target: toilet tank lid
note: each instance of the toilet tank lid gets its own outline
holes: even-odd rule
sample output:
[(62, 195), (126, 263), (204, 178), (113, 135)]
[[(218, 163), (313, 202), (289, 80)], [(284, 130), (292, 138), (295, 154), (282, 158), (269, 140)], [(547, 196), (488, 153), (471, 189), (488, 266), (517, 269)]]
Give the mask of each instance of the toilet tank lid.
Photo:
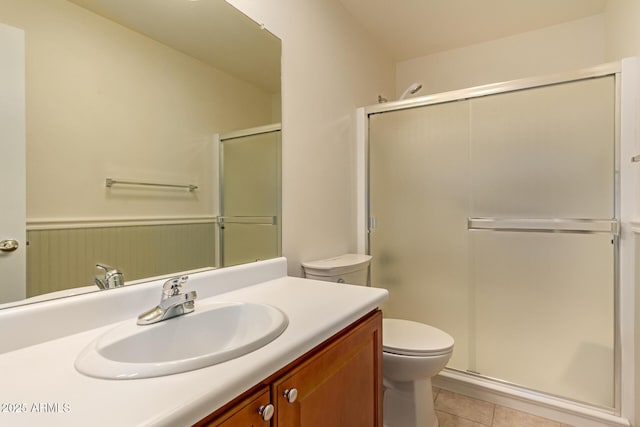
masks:
[(306, 272), (322, 276), (329, 276), (338, 273), (346, 273), (366, 268), (372, 258), (370, 255), (360, 254), (345, 254), (335, 257), (313, 261), (303, 262), (302, 265)]

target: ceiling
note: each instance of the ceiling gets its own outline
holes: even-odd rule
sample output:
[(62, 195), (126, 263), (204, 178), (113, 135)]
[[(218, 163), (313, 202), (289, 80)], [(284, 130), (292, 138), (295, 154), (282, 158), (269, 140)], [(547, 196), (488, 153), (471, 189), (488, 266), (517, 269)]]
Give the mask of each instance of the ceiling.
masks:
[[(397, 61), (401, 61), (542, 28), (602, 13), (609, 0), (339, 0), (365, 31)], [(238, 12), (221, 0), (200, 2), (175, 2), (160, 2), (153, 0), (119, 1), (106, 0), (69, 0), (206, 61), (256, 84), (271, 92), (279, 92), (279, 70), (280, 44), (276, 37), (264, 37), (268, 33), (244, 16), (243, 30), (238, 29)], [(250, 47), (254, 55), (238, 55), (239, 45)], [(234, 43), (230, 43), (229, 34), (233, 34)]]
[(396, 61), (401, 61), (538, 29), (598, 14), (604, 11), (608, 0), (392, 0), (339, 0), (377, 43), (388, 51)]
[(193, 1), (124, 0), (120, 1), (106, 0), (69, 0), (78, 5), (194, 57), (262, 88), (270, 93), (280, 93), (280, 68), (281, 46), (280, 40), (262, 28), (223, 0)]

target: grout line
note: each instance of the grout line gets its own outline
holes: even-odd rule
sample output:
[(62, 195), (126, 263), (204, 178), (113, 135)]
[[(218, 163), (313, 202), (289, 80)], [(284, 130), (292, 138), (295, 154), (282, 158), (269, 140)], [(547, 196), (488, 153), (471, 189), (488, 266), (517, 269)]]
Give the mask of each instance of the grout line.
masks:
[(488, 427), (493, 427), (495, 420), (495, 413), (498, 405), (494, 404), (492, 413), (491, 422), (490, 426)]
[(449, 412), (445, 410), (439, 409), (435, 409), (439, 412), (445, 413), (454, 417), (455, 418), (468, 421), (485, 427), (492, 427), (493, 423), (493, 421), (492, 420), (491, 424), (487, 425), (476, 420), (469, 418), (467, 418), (463, 416)]
[[(433, 391), (434, 409), (437, 411), (451, 416), (457, 419), (468, 421), (484, 427), (494, 427), (496, 419), (496, 412), (499, 405), (481, 399), (471, 398), (471, 399), (486, 403), (490, 403), (492, 406), (491, 418), (488, 425), (473, 419), (453, 413), (448, 410), (440, 408), (435, 408), (435, 403), (439, 396), (441, 390), (439, 388)], [(524, 414), (529, 415), (542, 419), (546, 421), (550, 421), (559, 422), (541, 416), (524, 411), (513, 409), (516, 412)], [(559, 423), (561, 427), (574, 427), (567, 424)], [(452, 394), (465, 397), (469, 397), (468, 396), (453, 392), (451, 392)]]

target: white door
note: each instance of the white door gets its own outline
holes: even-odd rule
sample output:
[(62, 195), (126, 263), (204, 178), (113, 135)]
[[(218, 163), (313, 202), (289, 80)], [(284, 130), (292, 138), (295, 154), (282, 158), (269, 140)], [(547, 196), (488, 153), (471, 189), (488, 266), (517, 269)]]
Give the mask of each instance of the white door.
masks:
[(25, 147), (25, 51), (23, 30), (0, 24), (0, 88), (0, 304), (25, 298), (26, 294), (26, 235), (25, 226), (26, 208)]

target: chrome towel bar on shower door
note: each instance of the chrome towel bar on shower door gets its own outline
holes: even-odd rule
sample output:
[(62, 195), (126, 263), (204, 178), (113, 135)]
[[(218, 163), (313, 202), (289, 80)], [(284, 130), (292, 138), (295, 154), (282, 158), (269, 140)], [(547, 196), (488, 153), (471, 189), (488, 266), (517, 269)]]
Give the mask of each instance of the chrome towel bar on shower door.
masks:
[(216, 221), (221, 224), (229, 223), (240, 224), (268, 225), (277, 225), (277, 216), (219, 216)]
[(475, 230), (517, 231), (524, 232), (558, 232), (581, 233), (610, 233), (616, 236), (619, 234), (619, 221), (614, 219), (608, 220), (586, 219), (531, 219), (509, 218), (468, 218), (468, 230)]

